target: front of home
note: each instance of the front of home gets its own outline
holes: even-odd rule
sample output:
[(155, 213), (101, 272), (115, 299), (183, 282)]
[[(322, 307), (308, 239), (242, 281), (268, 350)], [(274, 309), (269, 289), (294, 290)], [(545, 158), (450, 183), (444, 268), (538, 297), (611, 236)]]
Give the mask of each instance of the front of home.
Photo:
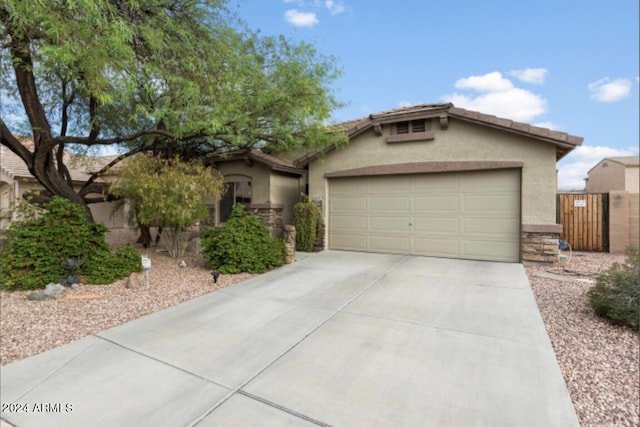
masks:
[(348, 143), (298, 155), (287, 154), (276, 156), (257, 150), (210, 155), (204, 160), (224, 176), (228, 192), (211, 200), (209, 224), (219, 226), (224, 224), (234, 204), (241, 203), (260, 216), (276, 236), (281, 236), (283, 226), (293, 222), (293, 208), (304, 192), (320, 206), (324, 217), (324, 231), (321, 246), (329, 249), (404, 254), (511, 262), (540, 261), (557, 261), (559, 235), (563, 226), (556, 224), (556, 162), (582, 142), (582, 138), (455, 107), (451, 104), (424, 104), (387, 111), (334, 126), (332, 132), (346, 132)]
[(555, 218), (556, 162), (583, 140), (577, 137), (457, 108), (450, 104), (431, 104), (409, 107), (373, 115), (354, 123), (348, 131), (349, 143), (343, 147), (330, 150), (323, 158), (313, 156), (306, 160), (310, 197), (321, 205), (326, 219), (326, 248), (337, 249), (515, 262), (523, 260), (547, 261), (558, 253), (554, 243), (561, 229)]

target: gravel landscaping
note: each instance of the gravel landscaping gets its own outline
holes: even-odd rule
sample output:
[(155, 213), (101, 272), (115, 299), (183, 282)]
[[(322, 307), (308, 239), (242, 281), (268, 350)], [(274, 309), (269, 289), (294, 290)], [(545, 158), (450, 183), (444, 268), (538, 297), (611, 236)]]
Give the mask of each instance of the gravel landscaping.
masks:
[[(594, 315), (587, 301), (586, 293), (595, 280), (593, 276), (615, 262), (624, 262), (624, 255), (574, 253), (565, 270), (555, 266), (527, 266), (526, 271), (577, 413), (582, 426), (639, 426), (639, 335), (637, 330), (612, 324)], [(7, 292), (0, 289), (0, 364), (6, 365), (126, 322), (251, 278), (252, 274), (222, 275), (215, 284), (201, 257), (196, 254), (187, 254), (183, 259), (187, 267), (179, 267), (180, 259), (170, 258), (166, 253), (150, 248), (148, 252), (152, 265), (149, 275), (149, 290), (143, 273), (136, 274), (134, 283), (127, 287), (127, 279), (108, 285), (81, 285), (75, 289), (69, 289), (54, 299), (43, 301), (29, 301), (26, 296), (34, 292)], [(112, 232), (107, 235), (110, 243), (116, 246), (135, 240), (134, 232)]]

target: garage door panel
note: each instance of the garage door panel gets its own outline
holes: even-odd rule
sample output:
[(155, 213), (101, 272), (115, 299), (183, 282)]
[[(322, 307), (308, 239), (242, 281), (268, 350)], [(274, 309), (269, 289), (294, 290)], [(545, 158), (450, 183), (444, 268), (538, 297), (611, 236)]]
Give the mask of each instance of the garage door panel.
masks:
[(471, 259), (488, 260), (503, 261), (513, 256), (512, 254), (519, 251), (519, 242), (496, 241), (492, 242), (483, 240), (466, 240), (462, 242), (462, 253), (465, 258)]
[(337, 196), (332, 199), (332, 211), (336, 212), (343, 211), (359, 211), (363, 212), (367, 210), (367, 202), (366, 197), (362, 195), (357, 197), (357, 195), (352, 197)]
[(369, 211), (379, 212), (390, 211), (407, 211), (410, 207), (410, 199), (405, 196), (369, 196)]
[(460, 207), (460, 198), (457, 196), (446, 195), (436, 196), (430, 196), (418, 195), (413, 198), (413, 212), (457, 212)]
[(355, 234), (331, 233), (329, 237), (333, 247), (334, 247), (346, 250), (363, 251), (369, 251), (367, 241), (367, 237), (363, 235)]
[(518, 262), (520, 258), (520, 174), (518, 170), (502, 170), (496, 171), (344, 178), (331, 179), (329, 185), (329, 247), (333, 249), (360, 250), (374, 252), (405, 253), (419, 255)]
[(487, 191), (485, 190), (489, 189), (492, 191), (520, 192), (520, 185), (519, 180), (505, 178), (510, 171), (484, 172), (465, 174), (461, 175), (460, 188), (461, 192), (470, 192), (470, 193)]
[(519, 222), (511, 218), (502, 218), (488, 217), (486, 218), (466, 218), (462, 220), (462, 233), (477, 234), (484, 235), (485, 238), (491, 239), (491, 236), (499, 235), (508, 236), (513, 240), (517, 242), (517, 237), (519, 230)]
[(393, 232), (406, 233), (410, 231), (410, 226), (411, 218), (408, 216), (371, 216), (369, 219), (369, 231), (374, 233), (377, 232)]
[(511, 193), (507, 193), (503, 194), (497, 194), (465, 195), (463, 201), (463, 207), (464, 211), (489, 212), (513, 212), (517, 207), (517, 201), (515, 195)]
[(459, 226), (460, 222), (457, 216), (451, 217), (432, 216), (430, 217), (413, 217), (413, 231), (417, 233), (460, 233), (460, 228)]
[(333, 231), (365, 231), (367, 228), (367, 218), (362, 216), (354, 215), (344, 215), (334, 214), (332, 216), (331, 227)]
[(409, 253), (410, 249), (410, 240), (409, 236), (399, 236), (390, 234), (388, 235), (371, 235), (369, 239), (369, 250), (375, 252), (379, 251), (393, 253)]
[(416, 237), (414, 240), (413, 254), (419, 255), (432, 256), (458, 257), (460, 251), (458, 239), (430, 237)]
[(427, 175), (416, 175), (412, 180), (411, 190), (417, 193), (429, 193), (433, 194), (444, 193), (453, 193), (458, 192), (460, 184), (458, 176), (454, 174), (429, 174)]
[(405, 194), (410, 191), (410, 182), (402, 177), (379, 177), (375, 178), (371, 178), (368, 182), (367, 189), (368, 192), (373, 194), (380, 193), (388, 193)]

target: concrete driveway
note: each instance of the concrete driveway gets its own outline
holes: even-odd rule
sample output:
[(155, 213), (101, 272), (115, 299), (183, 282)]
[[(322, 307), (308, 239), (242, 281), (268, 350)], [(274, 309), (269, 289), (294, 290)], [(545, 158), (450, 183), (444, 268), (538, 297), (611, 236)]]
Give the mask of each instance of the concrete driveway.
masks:
[(1, 368), (2, 418), (18, 426), (436, 426), (578, 426), (577, 419), (522, 265), (394, 255), (325, 251), (251, 280)]

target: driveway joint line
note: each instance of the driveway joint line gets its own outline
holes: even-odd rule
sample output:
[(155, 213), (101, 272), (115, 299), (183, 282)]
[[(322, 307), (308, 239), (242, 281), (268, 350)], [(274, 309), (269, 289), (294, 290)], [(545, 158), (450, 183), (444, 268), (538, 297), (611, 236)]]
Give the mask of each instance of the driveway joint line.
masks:
[(150, 359), (168, 367), (175, 369), (194, 377), (223, 388), (228, 390), (231, 389), (230, 387), (185, 369), (179, 366), (168, 363), (151, 355), (142, 352), (138, 350), (133, 349), (110, 339), (99, 335), (94, 335), (98, 338), (121, 348), (128, 351), (139, 355), (145, 358)]
[(276, 403), (266, 399), (243, 390), (239, 390), (238, 393), (239, 394), (257, 401), (274, 408), (290, 414), (297, 417), (322, 427), (332, 427), (332, 425), (323, 422), (298, 412)]
[(380, 275), (367, 286), (334, 311), (324, 319), (319, 322), (316, 326), (312, 328), (303, 336), (279, 354), (248, 378), (222, 398), (193, 422), (188, 427), (193, 427), (198, 424), (235, 394), (252, 381), (309, 337), (312, 334), (333, 318), (345, 308), (376, 284), (396, 269), (407, 260), (407, 256), (402, 256), (398, 261)]

